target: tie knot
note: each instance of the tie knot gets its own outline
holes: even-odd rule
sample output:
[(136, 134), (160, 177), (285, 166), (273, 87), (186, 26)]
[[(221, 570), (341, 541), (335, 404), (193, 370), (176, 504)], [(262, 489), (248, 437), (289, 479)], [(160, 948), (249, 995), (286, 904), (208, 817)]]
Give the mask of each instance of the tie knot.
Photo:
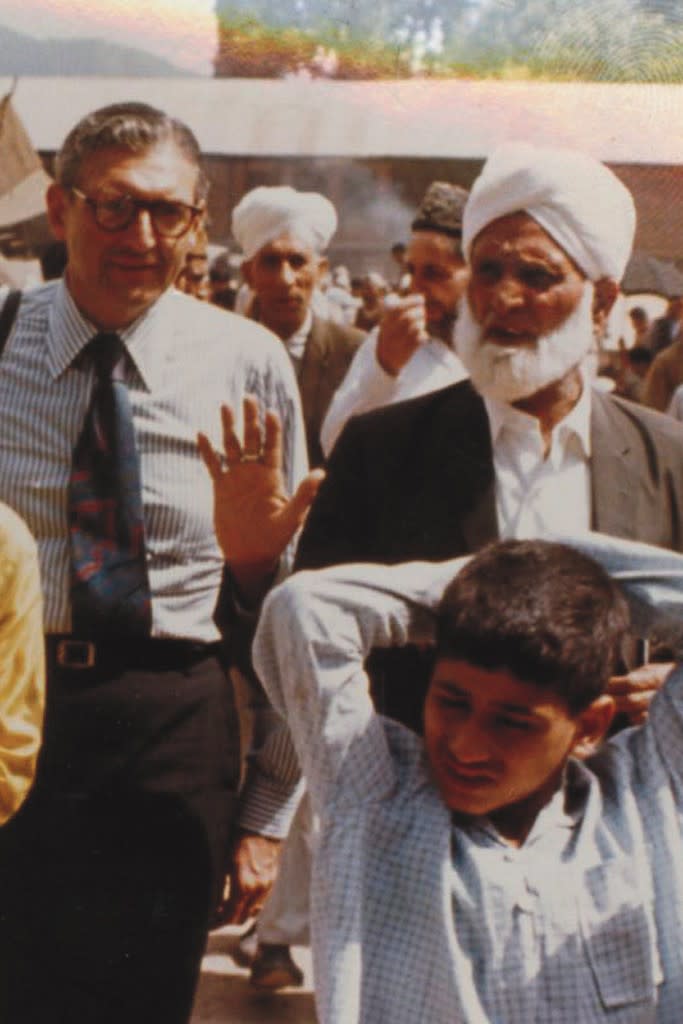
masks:
[(91, 338), (88, 344), (88, 350), (98, 379), (115, 378), (121, 378), (123, 374), (123, 357), (125, 353), (125, 348), (119, 335), (114, 332), (100, 332)]

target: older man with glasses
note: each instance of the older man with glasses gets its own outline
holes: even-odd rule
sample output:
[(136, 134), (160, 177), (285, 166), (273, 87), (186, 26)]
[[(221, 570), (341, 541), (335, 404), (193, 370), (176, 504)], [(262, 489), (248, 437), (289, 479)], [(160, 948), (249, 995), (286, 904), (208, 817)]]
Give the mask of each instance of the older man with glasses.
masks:
[[(240, 748), (235, 699), (227, 669), (241, 620), (267, 589), (314, 493), (318, 477), (307, 477), (305, 439), (296, 382), (285, 350), (264, 328), (180, 293), (172, 287), (199, 226), (207, 192), (197, 143), (187, 126), (142, 103), (106, 107), (84, 118), (68, 136), (56, 160), (56, 180), (46, 196), (51, 227), (69, 251), (65, 277), (25, 294), (4, 351), (0, 379), (0, 497), (24, 517), (38, 541), (44, 602), (48, 680), (45, 735), (34, 792), (0, 837), (0, 1017), (3, 1022), (33, 1021), (182, 1023), (188, 1019), (211, 911), (222, 883), (229, 838), (237, 820)], [(258, 773), (281, 729), (273, 719), (257, 732), (262, 744), (252, 764), (234, 850), (233, 896), (242, 906), (261, 901), (288, 818), (287, 798), (296, 770), (276, 790), (259, 787)], [(229, 453), (212, 470), (222, 481), (224, 558), (215, 538), (212, 482), (199, 453), (197, 437), (220, 444), (222, 425), (237, 423)], [(250, 503), (255, 460), (269, 459), (275, 496), (264, 519)], [(263, 445), (257, 405), (277, 412), (282, 431), (269, 419)]]

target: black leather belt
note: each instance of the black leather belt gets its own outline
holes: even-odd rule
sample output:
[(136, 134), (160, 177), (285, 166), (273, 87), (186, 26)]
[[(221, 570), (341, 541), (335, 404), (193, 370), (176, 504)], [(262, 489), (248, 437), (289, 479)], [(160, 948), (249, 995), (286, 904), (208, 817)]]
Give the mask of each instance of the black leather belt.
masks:
[(46, 636), (46, 651), (48, 664), (52, 669), (78, 673), (88, 673), (94, 670), (135, 668), (158, 670), (187, 668), (205, 658), (216, 656), (220, 649), (220, 643), (205, 643), (181, 639), (144, 637), (108, 637), (93, 639), (86, 639), (67, 634), (51, 634)]

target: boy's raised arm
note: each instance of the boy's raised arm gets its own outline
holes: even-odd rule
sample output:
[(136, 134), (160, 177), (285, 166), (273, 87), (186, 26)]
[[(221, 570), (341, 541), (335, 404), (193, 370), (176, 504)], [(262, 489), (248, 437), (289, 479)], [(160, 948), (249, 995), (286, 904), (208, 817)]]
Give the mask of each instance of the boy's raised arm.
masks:
[(466, 560), (461, 558), (444, 563), (410, 563), (398, 566), (353, 565), (297, 574), (272, 592), (266, 601), (254, 644), (254, 664), (275, 708), (286, 717), (315, 806), (343, 769), (349, 787), (357, 780), (359, 796), (375, 794), (377, 786), (390, 785), (393, 777), (380, 723), (375, 716), (363, 663), (371, 648), (433, 640), (434, 613), (444, 589)]
[[(434, 614), (446, 586), (468, 559), (464, 557), (441, 563), (414, 562), (396, 566), (347, 565), (319, 571), (299, 573), (274, 590), (266, 601), (254, 644), (254, 663), (273, 705), (287, 720), (314, 802), (322, 799), (343, 768), (350, 790), (356, 785), (358, 799), (377, 794), (377, 786), (391, 786), (393, 777), (382, 726), (375, 716), (363, 660), (372, 648), (432, 640)], [(637, 632), (646, 637), (653, 628), (683, 623), (683, 556), (647, 545), (587, 532), (579, 536), (559, 536), (552, 539), (565, 542), (597, 560), (621, 583), (628, 598)]]
[(683, 635), (683, 555), (650, 545), (591, 532), (580, 535), (556, 535), (549, 539), (569, 544), (599, 562), (612, 577), (620, 583), (629, 602), (633, 628), (640, 635), (647, 638), (654, 629), (665, 629)]

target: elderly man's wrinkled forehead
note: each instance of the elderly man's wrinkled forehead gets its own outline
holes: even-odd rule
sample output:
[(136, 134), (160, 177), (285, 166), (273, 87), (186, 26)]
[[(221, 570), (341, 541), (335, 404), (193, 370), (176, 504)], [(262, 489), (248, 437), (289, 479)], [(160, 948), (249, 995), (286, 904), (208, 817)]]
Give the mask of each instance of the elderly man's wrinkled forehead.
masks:
[(586, 154), (566, 149), (536, 146), (525, 143), (506, 143), (490, 156), (471, 190), (463, 215), (463, 246), (468, 259), (475, 240), (486, 227), (498, 219), (522, 210), (531, 215), (574, 262), (589, 279), (596, 281), (605, 278), (620, 282), (632, 248), (636, 220), (634, 203), (630, 192), (609, 168)]
[(323, 256), (322, 247), (304, 232), (297, 233), (296, 228), (276, 235), (266, 240), (256, 251), (250, 259), (257, 260), (269, 252), (287, 253), (298, 254), (310, 261), (319, 261)]
[(519, 210), (495, 219), (482, 228), (471, 244), (471, 259), (475, 260), (482, 250), (494, 244), (497, 257), (502, 258), (514, 255), (525, 255), (531, 258), (541, 259), (561, 270), (569, 265), (584, 279), (586, 274), (573, 257), (562, 245), (560, 241), (537, 220), (532, 214), (525, 210)]

